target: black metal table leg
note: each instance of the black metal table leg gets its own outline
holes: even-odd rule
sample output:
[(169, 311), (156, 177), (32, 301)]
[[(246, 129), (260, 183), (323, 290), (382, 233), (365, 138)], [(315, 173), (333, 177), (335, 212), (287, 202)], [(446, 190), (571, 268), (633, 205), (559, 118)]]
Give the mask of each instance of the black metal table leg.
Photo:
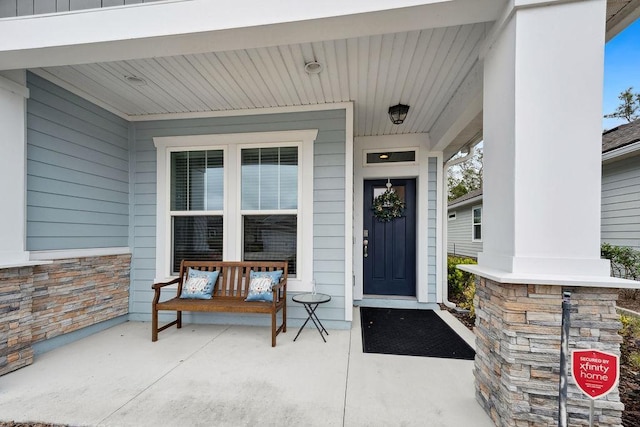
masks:
[(324, 337), (323, 332), (329, 335), (327, 330), (325, 329), (320, 320), (315, 313), (315, 311), (317, 308), (319, 304), (315, 304), (312, 308), (311, 304), (305, 304), (305, 308), (310, 318), (316, 327), (316, 328), (320, 334), (324, 342), (326, 342), (326, 339)]
[[(297, 341), (296, 340), (308, 322), (311, 317), (309, 314), (308, 317), (300, 328), (293, 341)], [(303, 304), (307, 312), (308, 313), (309, 313), (309, 309), (307, 308), (307, 304)], [(316, 308), (317, 306), (319, 304), (316, 304)], [(315, 321), (314, 322), (315, 324)]]

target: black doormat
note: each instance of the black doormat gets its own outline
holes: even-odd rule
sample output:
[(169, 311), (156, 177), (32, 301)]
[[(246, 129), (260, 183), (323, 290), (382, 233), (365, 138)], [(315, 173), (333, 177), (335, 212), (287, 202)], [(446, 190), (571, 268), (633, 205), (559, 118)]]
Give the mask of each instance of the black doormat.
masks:
[(474, 360), (475, 351), (450, 327), (432, 310), (391, 309), (360, 307), (363, 344), (363, 352), (368, 353), (375, 353)]

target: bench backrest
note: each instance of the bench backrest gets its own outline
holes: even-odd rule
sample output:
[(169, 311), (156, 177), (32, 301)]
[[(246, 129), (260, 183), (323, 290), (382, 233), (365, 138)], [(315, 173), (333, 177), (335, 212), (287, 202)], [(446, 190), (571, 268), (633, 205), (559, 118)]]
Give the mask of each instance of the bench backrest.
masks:
[(182, 290), (182, 286), (187, 277), (189, 268), (204, 271), (219, 271), (219, 275), (214, 288), (213, 297), (222, 297), (243, 299), (247, 297), (250, 280), (250, 271), (273, 271), (282, 270), (283, 272), (280, 283), (286, 283), (287, 279), (287, 262), (248, 261), (190, 261), (182, 260), (180, 268), (180, 278), (177, 295), (180, 296)]

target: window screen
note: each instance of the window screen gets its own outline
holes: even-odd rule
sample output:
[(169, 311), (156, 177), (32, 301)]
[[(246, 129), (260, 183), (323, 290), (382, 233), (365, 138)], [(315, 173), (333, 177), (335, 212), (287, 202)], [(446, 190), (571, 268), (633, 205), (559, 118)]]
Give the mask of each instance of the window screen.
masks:
[(181, 260), (185, 259), (190, 260), (203, 260), (222, 261), (223, 229), (223, 216), (208, 216), (200, 215), (198, 216), (172, 216), (172, 240), (173, 244), (172, 261), (173, 272), (178, 273)]
[[(194, 260), (222, 260), (223, 238), (223, 216), (219, 214), (224, 208), (223, 150), (207, 150), (205, 151), (187, 151), (171, 153), (171, 178), (170, 201), (172, 237), (172, 273), (178, 273), (181, 260), (185, 259)], [(194, 212), (186, 216), (184, 212)]]
[(481, 240), (482, 236), (481, 228), (482, 218), (482, 208), (478, 207), (473, 209), (473, 240)]
[(298, 147), (277, 147), (268, 148), (243, 149), (241, 155), (242, 161), (241, 165), (242, 171), (242, 210), (270, 210), (297, 209), (298, 203), (297, 197), (298, 191)]
[(201, 211), (222, 210), (224, 194), (223, 157), (223, 150), (209, 150), (207, 151), (188, 151), (171, 153), (171, 191), (170, 210), (175, 211)]
[[(259, 148), (243, 149), (241, 153), (241, 206), (243, 217), (243, 260), (288, 261), (288, 274), (294, 276), (296, 272), (296, 262), (298, 231), (297, 224), (298, 192), (298, 147), (276, 147), (272, 148)], [(260, 211), (270, 211), (269, 215), (260, 214)], [(276, 211), (288, 211), (281, 214)]]
[(296, 271), (297, 237), (297, 215), (247, 215), (243, 217), (243, 260), (252, 261), (256, 260), (265, 261), (288, 261), (288, 275), (295, 275)]

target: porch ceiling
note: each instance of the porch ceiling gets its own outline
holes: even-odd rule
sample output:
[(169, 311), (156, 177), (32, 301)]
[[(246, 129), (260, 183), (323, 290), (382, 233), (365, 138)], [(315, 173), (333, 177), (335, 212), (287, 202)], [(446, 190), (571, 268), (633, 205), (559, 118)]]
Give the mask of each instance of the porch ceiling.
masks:
[(607, 0), (606, 18), (607, 26), (607, 40), (610, 40), (627, 26), (640, 16), (640, 0)]
[[(114, 110), (134, 118), (156, 114), (220, 111), (308, 105), (350, 101), (355, 101), (355, 136), (362, 136), (428, 132), (463, 80), (478, 61), (480, 45), (491, 25), (483, 23), (450, 27), (318, 42), (239, 50), (44, 68), (33, 70), (45, 77), (54, 77), (57, 81), (100, 100)], [(399, 103), (410, 105), (411, 110), (403, 126), (393, 126), (387, 116), (388, 107)], [(304, 71), (304, 64), (315, 59), (325, 66), (321, 73), (311, 76)], [(145, 80), (147, 84), (140, 86), (127, 82), (125, 76), (135, 76)]]
[[(482, 69), (479, 57), (481, 46), (492, 26), (492, 22), (485, 22), (394, 33), (378, 34), (332, 40), (188, 54), (36, 68), (32, 71), (103, 106), (119, 115), (133, 120), (152, 119), (158, 114), (224, 112), (279, 107), (291, 107), (350, 101), (354, 102), (354, 136), (368, 136), (413, 133), (430, 133), (434, 139), (440, 138), (465, 106), (482, 94)], [(607, 0), (607, 37), (611, 38), (640, 15), (640, 0)], [(481, 102), (475, 113), (457, 135), (443, 142), (446, 146), (435, 147), (450, 156), (471, 139), (477, 139), (482, 133)], [(392, 125), (387, 116), (388, 107), (398, 103), (408, 104), (411, 108), (405, 123), (399, 126)], [(304, 64), (315, 59), (324, 65), (324, 70), (318, 75), (308, 75), (304, 70)], [(127, 75), (142, 78), (147, 83), (140, 86), (127, 82)]]

